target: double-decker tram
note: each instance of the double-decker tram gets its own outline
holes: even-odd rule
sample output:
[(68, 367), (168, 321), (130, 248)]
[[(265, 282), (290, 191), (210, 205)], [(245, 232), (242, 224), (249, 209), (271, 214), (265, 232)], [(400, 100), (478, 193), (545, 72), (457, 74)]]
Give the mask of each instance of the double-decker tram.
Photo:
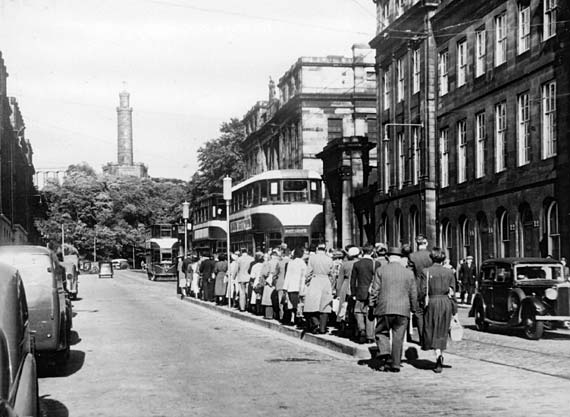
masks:
[(149, 280), (177, 280), (177, 259), (179, 247), (179, 241), (175, 237), (177, 230), (175, 226), (168, 224), (151, 225), (151, 238), (145, 242), (145, 248), (147, 275)]
[(230, 239), (232, 251), (244, 247), (252, 251), (259, 250), (264, 251), (278, 246), (282, 243), (286, 243), (288, 248), (307, 247), (324, 241), (323, 193), (321, 176), (316, 172), (307, 170), (288, 169), (267, 171), (252, 177), (233, 187), (230, 220)]
[(217, 193), (198, 201), (192, 212), (193, 223), (192, 242), (192, 248), (195, 253), (202, 256), (206, 256), (211, 253), (226, 252), (227, 232), (226, 203), (221, 194)]

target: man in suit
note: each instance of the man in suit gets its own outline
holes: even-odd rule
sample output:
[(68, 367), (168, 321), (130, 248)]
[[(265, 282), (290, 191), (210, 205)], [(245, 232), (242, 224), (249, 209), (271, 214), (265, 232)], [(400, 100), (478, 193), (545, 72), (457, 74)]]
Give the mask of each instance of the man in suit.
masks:
[(216, 262), (215, 262), (213, 254), (209, 252), (207, 259), (204, 259), (200, 265), (200, 269), (199, 270), (202, 281), (203, 297), (205, 301), (214, 301), (215, 299), (214, 286), (215, 288), (215, 278), (214, 271)]
[(374, 340), (374, 318), (372, 314), (369, 314), (369, 291), (374, 272), (374, 261), (372, 257), (373, 248), (370, 246), (365, 246), (362, 250), (363, 254), (362, 258), (355, 263), (352, 270), (350, 283), (351, 293), (355, 302), (354, 312), (357, 324), (358, 332), (358, 342), (363, 343), (367, 342), (371, 344)]
[[(375, 369), (399, 373), (405, 333), (408, 325), (410, 314), (418, 310), (418, 302), (417, 287), (413, 272), (402, 265), (401, 260), (401, 249), (393, 247), (388, 250), (389, 263), (376, 270), (370, 292), (370, 304), (374, 309), (374, 314), (377, 318), (376, 331), (376, 337), (379, 353), (375, 361)], [(392, 346), (390, 346), (390, 332), (392, 336)], [(387, 362), (391, 357), (391, 365)]]
[(248, 286), (250, 279), (249, 269), (251, 264), (254, 260), (254, 258), (248, 254), (247, 248), (242, 248), (240, 257), (238, 258), (235, 273), (234, 279), (239, 287), (239, 307), (240, 311), (245, 311), (246, 307), (247, 294)]
[[(416, 242), (418, 250), (409, 255), (409, 264), (415, 276), (417, 293), (420, 294), (421, 276), (424, 269), (430, 267), (433, 263), (430, 256), (430, 252), (427, 250), (428, 242), (424, 235), (419, 234), (416, 238)], [(420, 299), (418, 301), (419, 307), (415, 313), (419, 337), (419, 344), (422, 345), (424, 322), (423, 323), (424, 300)]]
[[(476, 268), (473, 262), (473, 256), (468, 255), (465, 259), (465, 262), (461, 266), (459, 272), (459, 279), (461, 283), (461, 287), (460, 300), (461, 303), (471, 304), (471, 300), (475, 290), (476, 274)], [(465, 301), (465, 295), (467, 292), (467, 298)]]

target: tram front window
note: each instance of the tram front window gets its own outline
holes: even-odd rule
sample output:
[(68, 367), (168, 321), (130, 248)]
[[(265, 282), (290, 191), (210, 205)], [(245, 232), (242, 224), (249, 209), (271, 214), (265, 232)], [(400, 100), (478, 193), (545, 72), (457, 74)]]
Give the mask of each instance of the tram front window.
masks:
[(307, 202), (307, 181), (303, 180), (283, 180), (283, 202)]

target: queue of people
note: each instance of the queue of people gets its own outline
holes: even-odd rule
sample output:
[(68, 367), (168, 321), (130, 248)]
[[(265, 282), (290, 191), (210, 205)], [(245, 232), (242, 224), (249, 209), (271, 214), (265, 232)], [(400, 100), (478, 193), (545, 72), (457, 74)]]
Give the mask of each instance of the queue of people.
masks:
[(405, 334), (411, 335), (412, 325), (417, 328), (418, 342), (424, 350), (433, 350), (435, 355), (434, 371), (438, 373), (443, 370), (443, 352), (446, 348), (450, 323), (457, 310), (455, 273), (445, 265), (445, 251), (439, 248), (427, 249), (428, 243), (424, 236), (419, 236), (416, 241), (418, 251), (412, 252), (410, 245), (389, 248), (383, 243), (360, 248), (352, 245), (340, 250), (329, 250), (322, 244), (310, 249), (301, 247), (291, 250), (284, 244), (265, 253), (259, 251), (251, 255), (246, 248), (231, 254), (229, 261), (225, 253), (199, 258), (195, 256), (179, 262), (179, 289), (181, 297), (188, 296), (222, 304), (291, 326), (295, 326), (306, 332), (318, 334), (333, 334), (351, 339), (358, 343), (377, 343), (379, 353), (370, 365), (377, 370), (399, 372)]

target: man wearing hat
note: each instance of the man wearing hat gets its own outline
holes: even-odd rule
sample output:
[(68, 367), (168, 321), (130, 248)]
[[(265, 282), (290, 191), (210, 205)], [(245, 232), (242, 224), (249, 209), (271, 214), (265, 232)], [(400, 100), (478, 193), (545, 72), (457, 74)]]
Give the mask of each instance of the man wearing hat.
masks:
[[(471, 304), (471, 300), (475, 290), (476, 274), (476, 268), (473, 261), (473, 256), (470, 255), (465, 258), (465, 262), (461, 266), (459, 272), (459, 279), (461, 283), (461, 287), (460, 300), (461, 303)], [(465, 301), (465, 295), (467, 292), (467, 298)]]
[[(374, 367), (379, 370), (399, 372), (405, 334), (409, 321), (410, 313), (418, 310), (418, 303), (417, 288), (413, 272), (401, 264), (401, 248), (392, 247), (388, 251), (389, 263), (376, 270), (370, 292), (370, 306), (373, 306), (377, 322), (375, 331), (379, 353), (374, 362)], [(390, 333), (392, 337), (392, 342), (390, 347)]]
[(364, 343), (368, 342), (371, 343), (374, 341), (374, 319), (369, 312), (369, 291), (374, 272), (374, 261), (372, 258), (373, 247), (369, 246), (365, 246), (362, 250), (363, 254), (362, 258), (355, 263), (352, 270), (350, 286), (351, 286), (351, 292), (355, 301), (354, 312), (358, 329), (358, 343)]
[(415, 276), (419, 299), (418, 301), (419, 307), (415, 314), (416, 318), (419, 337), (419, 344), (422, 345), (423, 340), (424, 316), (423, 318), (424, 303), (420, 289), (421, 285), (421, 275), (423, 270), (433, 265), (433, 262), (430, 256), (430, 252), (427, 250), (428, 242), (424, 235), (419, 234), (416, 238), (417, 250), (409, 255), (409, 264), (413, 271)]

